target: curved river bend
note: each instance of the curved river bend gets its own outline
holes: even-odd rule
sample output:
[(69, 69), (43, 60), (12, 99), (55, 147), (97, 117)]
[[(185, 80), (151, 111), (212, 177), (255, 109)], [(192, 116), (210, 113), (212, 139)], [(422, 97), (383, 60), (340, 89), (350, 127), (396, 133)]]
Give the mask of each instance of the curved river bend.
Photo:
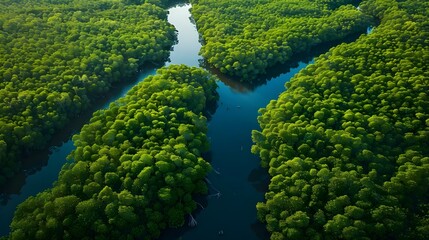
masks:
[[(257, 221), (255, 204), (259, 201), (263, 201), (268, 182), (267, 172), (259, 167), (259, 158), (249, 153), (252, 143), (250, 134), (252, 129), (260, 129), (257, 121), (258, 109), (266, 106), (271, 99), (276, 99), (284, 89), (284, 83), (300, 70), (310, 63), (295, 62), (295, 67), (282, 71), (288, 71), (260, 86), (246, 87), (230, 81), (218, 81), (220, 98), (216, 112), (210, 118), (208, 135), (211, 140), (211, 151), (208, 156), (215, 171), (209, 174), (210, 192), (204, 203), (205, 208), (198, 211), (194, 216), (198, 224), (195, 228), (184, 227), (180, 229), (168, 230), (160, 237), (163, 239), (176, 239), (205, 240), (222, 238), (227, 239), (265, 239), (269, 238), (264, 226)], [(81, 128), (83, 122), (72, 130), (67, 130), (67, 140), (55, 143), (41, 158), (49, 158), (43, 166), (36, 166), (37, 171), (29, 171), (14, 183), (11, 183), (8, 191), (1, 193), (0, 212), (0, 236), (7, 235), (9, 231), (9, 226), (16, 206), (27, 198), (52, 186), (67, 156), (74, 148), (71, 136), (76, 130)], [(178, 43), (171, 52), (170, 61), (164, 64), (184, 64), (197, 67), (202, 60), (198, 53), (201, 46), (198, 33), (195, 26), (190, 19), (189, 4), (175, 6), (169, 9), (168, 21), (175, 26), (178, 31)], [(136, 80), (105, 99), (103, 103), (99, 104), (99, 108), (106, 108), (109, 104), (125, 94), (137, 82), (142, 80), (147, 76), (155, 73), (155, 69), (150, 69), (143, 72)]]

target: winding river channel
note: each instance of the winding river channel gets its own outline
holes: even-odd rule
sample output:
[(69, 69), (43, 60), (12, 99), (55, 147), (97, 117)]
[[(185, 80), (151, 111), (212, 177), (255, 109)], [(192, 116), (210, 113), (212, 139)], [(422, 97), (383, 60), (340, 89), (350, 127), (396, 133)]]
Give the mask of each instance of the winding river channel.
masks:
[[(251, 129), (260, 129), (257, 121), (258, 109), (266, 106), (271, 99), (276, 99), (284, 89), (284, 85), (294, 74), (314, 60), (298, 60), (272, 74), (277, 76), (265, 81), (258, 86), (245, 86), (222, 77), (222, 81), (218, 81), (218, 90), (220, 97), (217, 109), (210, 119), (208, 135), (211, 141), (211, 150), (208, 157), (215, 171), (209, 174), (210, 190), (209, 196), (200, 203), (205, 207), (193, 215), (199, 224), (192, 228), (186, 226), (180, 229), (168, 230), (160, 237), (164, 239), (187, 239), (192, 240), (207, 239), (265, 239), (269, 238), (264, 226), (257, 221), (255, 205), (258, 201), (262, 201), (268, 184), (268, 176), (265, 169), (260, 168), (258, 157), (251, 154)], [(38, 158), (39, 166), (31, 166), (23, 173), (1, 193), (0, 212), (0, 236), (7, 235), (9, 231), (9, 225), (16, 207), (27, 198), (52, 186), (67, 156), (74, 148), (71, 136), (78, 131), (91, 115), (90, 111), (79, 120), (71, 124), (69, 129), (56, 136), (48, 150), (38, 152), (31, 158)], [(185, 64), (191, 66), (198, 66), (204, 63), (198, 53), (201, 46), (198, 33), (189, 13), (190, 5), (185, 4), (173, 7), (169, 9), (168, 21), (175, 26), (178, 31), (178, 43), (171, 52), (170, 59), (165, 65), (176, 64)], [(109, 104), (125, 94), (130, 88), (147, 76), (155, 73), (155, 68), (144, 70), (139, 78), (125, 86), (113, 90), (112, 94), (96, 103), (94, 109), (106, 108)]]

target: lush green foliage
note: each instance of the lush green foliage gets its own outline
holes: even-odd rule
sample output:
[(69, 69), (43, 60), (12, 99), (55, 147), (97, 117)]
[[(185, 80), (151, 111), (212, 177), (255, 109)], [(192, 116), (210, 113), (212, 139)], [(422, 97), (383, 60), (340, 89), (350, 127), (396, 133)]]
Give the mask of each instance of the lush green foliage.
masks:
[(135, 87), (123, 98), (111, 104), (108, 109), (95, 112), (89, 124), (84, 126), (80, 134), (73, 137), (77, 149), (69, 156), (75, 161), (62, 169), (58, 181), (53, 188), (28, 199), (18, 207), (11, 225), (11, 239), (134, 239), (138, 237), (144, 239), (151, 239), (159, 236), (161, 230), (167, 227), (177, 227), (183, 225), (185, 216), (197, 208), (192, 198), (194, 194), (206, 193), (207, 189), (204, 179), (211, 167), (200, 155), (208, 149), (206, 118), (202, 114), (206, 104), (217, 100), (216, 84), (214, 79), (204, 70), (179, 65), (158, 69), (157, 75), (149, 77)]
[(70, 118), (75, 116), (89, 105), (91, 98), (108, 90), (112, 83), (133, 76), (142, 65), (149, 62), (158, 62), (168, 57), (169, 50), (175, 39), (174, 28), (166, 22), (166, 11), (156, 5), (148, 4), (128, 6), (118, 1), (80, 1), (76, 0), (52, 1), (6, 1), (0, 1), (0, 185), (18, 169), (17, 159), (22, 152), (28, 152), (32, 149), (43, 147), (54, 131), (62, 127)]
[(361, 9), (379, 17), (382, 23), (371, 34), (361, 37), (354, 43), (340, 45), (317, 59), (315, 63), (300, 72), (287, 85), (287, 90), (276, 100), (271, 101), (258, 118), (262, 131), (253, 131), (253, 152), (261, 157), (262, 165), (269, 168), (271, 179), (265, 202), (257, 204), (259, 218), (266, 223), (272, 239), (426, 239), (429, 234), (429, 94), (429, 2), (419, 1), (370, 0), (362, 4)]
[(237, 77), (242, 81), (251, 81), (260, 74), (264, 74), (267, 68), (276, 64), (283, 63), (290, 59), (293, 54), (310, 50), (314, 46), (321, 43), (343, 38), (353, 33), (363, 32), (369, 24), (368, 18), (352, 5), (347, 5), (337, 8), (340, 4), (353, 3), (358, 1), (292, 0), (203, 0), (194, 0), (192, 13), (205, 44), (201, 49), (201, 53), (208, 63), (219, 69), (223, 73)]

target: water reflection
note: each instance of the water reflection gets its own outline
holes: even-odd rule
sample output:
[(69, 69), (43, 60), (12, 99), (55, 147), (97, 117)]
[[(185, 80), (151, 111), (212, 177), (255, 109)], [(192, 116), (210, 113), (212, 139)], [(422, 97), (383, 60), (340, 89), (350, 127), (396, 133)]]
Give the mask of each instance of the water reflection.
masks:
[[(9, 233), (9, 224), (12, 220), (13, 214), (17, 206), (26, 199), (52, 186), (53, 182), (57, 180), (59, 171), (66, 162), (66, 158), (74, 148), (71, 138), (73, 134), (78, 133), (84, 124), (88, 123), (94, 111), (108, 107), (110, 103), (125, 95), (130, 89), (149, 75), (155, 74), (157, 69), (165, 64), (153, 64), (138, 72), (135, 77), (130, 77), (131, 81), (125, 81), (114, 84), (107, 94), (100, 96), (92, 101), (92, 105), (84, 112), (74, 119), (61, 130), (54, 134), (50, 141), (47, 145), (52, 147), (41, 150), (32, 152), (31, 155), (27, 156), (22, 159), (23, 165), (22, 172), (13, 178), (7, 186), (0, 190), (0, 211), (1, 215), (0, 228), (0, 237)], [(171, 53), (169, 58), (161, 61), (168, 65), (175, 63), (185, 63), (193, 66), (198, 65), (198, 48), (193, 55), (185, 51), (186, 58), (181, 55)], [(170, 9), (169, 22), (176, 20), (185, 24), (189, 21), (190, 13), (188, 12), (189, 6), (181, 4), (182, 7), (174, 7)], [(183, 39), (190, 37), (198, 43), (198, 34), (194, 28), (190, 34), (178, 34), (178, 40), (186, 45), (187, 41)], [(181, 51), (182, 46), (175, 45), (171, 52)], [(216, 105), (209, 109), (207, 117), (214, 113)], [(177, 17), (170, 18), (174, 14)]]
[(11, 179), (7, 185), (0, 189), (0, 211), (1, 215), (0, 228), (0, 237), (9, 233), (9, 225), (12, 219), (16, 207), (26, 199), (48, 188), (52, 187), (53, 182), (57, 180), (59, 171), (66, 162), (66, 158), (74, 148), (71, 137), (81, 129), (84, 124), (88, 123), (94, 111), (100, 109), (107, 108), (110, 103), (122, 96), (140, 81), (148, 75), (153, 75), (159, 66), (157, 66), (151, 66), (144, 70), (138, 73), (139, 77), (132, 78), (132, 81), (118, 83), (114, 85), (109, 93), (94, 100), (89, 108), (68, 124), (60, 131), (54, 134), (48, 144), (49, 148), (44, 149), (32, 152), (30, 156), (25, 156), (22, 160), (22, 171)]
[(271, 67), (266, 70), (267, 74), (260, 75), (250, 83), (243, 80), (237, 77), (232, 77), (224, 74), (220, 72), (220, 70), (213, 67), (206, 61), (202, 59), (200, 61), (200, 66), (204, 67), (217, 76), (224, 84), (233, 89), (237, 92), (241, 93), (245, 93), (254, 91), (258, 86), (264, 85), (268, 82), (282, 75), (283, 74), (291, 71), (291, 69), (297, 68), (300, 62), (308, 63), (315, 57), (313, 56), (318, 56), (328, 51), (329, 49), (342, 43), (349, 43), (355, 41), (363, 32), (361, 33), (353, 34), (342, 39), (321, 44), (312, 48), (305, 52), (296, 53), (290, 60), (286, 62), (281, 64), (277, 64)]
[(255, 221), (252, 225), (251, 223), (251, 229), (255, 235), (257, 239), (261, 240), (265, 240), (270, 239), (270, 234), (267, 232), (265, 224), (264, 224), (259, 221)]
[(250, 173), (248, 177), (248, 180), (255, 189), (259, 192), (264, 193), (268, 191), (268, 187), (270, 180), (270, 178), (267, 172), (267, 169), (260, 167), (253, 169)]
[[(203, 156), (211, 162), (214, 170), (207, 177), (211, 184), (209, 196), (197, 196), (198, 208), (193, 214), (198, 224), (196, 228), (192, 228), (187, 225), (179, 229), (170, 229), (164, 232), (161, 239), (175, 239), (179, 238), (194, 239), (218, 239), (218, 237), (244, 239), (268, 239), (269, 237), (264, 225), (257, 221), (255, 205), (257, 201), (263, 201), (263, 194), (267, 189), (269, 177), (265, 169), (259, 168), (259, 159), (250, 153), (252, 142), (250, 136), (251, 129), (259, 129), (256, 119), (259, 107), (265, 107), (270, 100), (276, 98), (284, 89), (283, 84), (310, 62), (314, 56), (324, 52), (332, 46), (339, 43), (331, 43), (304, 54), (300, 54), (290, 62), (268, 69), (269, 74), (262, 76), (252, 84), (246, 84), (221, 74), (217, 70), (208, 68), (222, 81), (218, 83), (220, 98), (218, 105), (213, 103), (206, 114), (210, 120), (208, 135), (212, 144), (212, 150)], [(30, 196), (50, 187), (57, 178), (58, 173), (65, 162), (66, 157), (74, 147), (70, 139), (72, 135), (80, 130), (89, 120), (95, 110), (107, 107), (109, 103), (124, 95), (127, 91), (146, 76), (155, 73), (156, 66), (142, 73), (140, 77), (131, 82), (115, 86), (109, 94), (100, 98), (94, 102), (93, 107), (80, 116), (53, 137), (49, 145), (54, 147), (35, 152), (24, 160), (24, 171), (16, 177), (13, 183), (0, 191), (0, 210), (2, 217), (0, 224), (0, 235), (6, 235), (9, 230), (8, 225), (12, 218), (16, 206)], [(174, 46), (168, 65), (174, 63), (185, 63), (192, 66), (206, 66), (198, 55), (199, 45), (199, 36), (192, 22), (189, 11), (190, 5), (182, 5), (170, 9), (169, 20), (179, 29), (178, 40), (179, 46)]]

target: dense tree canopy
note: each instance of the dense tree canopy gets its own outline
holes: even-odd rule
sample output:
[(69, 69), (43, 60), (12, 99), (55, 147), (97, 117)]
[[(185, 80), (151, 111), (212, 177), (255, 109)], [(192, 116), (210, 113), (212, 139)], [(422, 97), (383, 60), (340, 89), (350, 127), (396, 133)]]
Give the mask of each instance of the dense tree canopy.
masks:
[[(150, 3), (129, 6), (121, 1), (67, 0), (20, 1), (5, 0), (0, 2), (0, 186), (4, 183), (6, 178), (14, 174), (19, 166), (17, 161), (21, 153), (43, 147), (54, 131), (62, 127), (70, 118), (75, 116), (90, 104), (90, 99), (108, 90), (112, 83), (131, 77), (146, 63), (163, 61), (168, 56), (169, 50), (175, 40), (174, 28), (166, 20), (166, 11), (158, 6)], [(159, 4), (162, 1), (147, 1)]]
[(362, 10), (379, 18), (380, 23), (371, 34), (360, 37), (355, 43), (339, 45), (320, 57), (286, 84), (287, 90), (276, 100), (271, 101), (258, 118), (262, 131), (253, 131), (253, 152), (261, 157), (262, 165), (269, 168), (271, 179), (265, 202), (257, 205), (259, 218), (266, 223), (272, 239), (426, 239), (429, 234), (429, 91), (429, 2), (422, 1), (367, 0), (360, 6)]
[[(201, 52), (209, 63), (224, 73), (250, 81), (275, 63), (283, 63), (293, 55), (321, 43), (338, 39), (366, 29), (370, 18), (378, 19), (380, 24), (369, 35), (361, 36), (356, 42), (335, 47), (300, 72), (286, 85), (287, 90), (260, 112), (258, 119), (262, 130), (252, 132), (252, 152), (260, 156), (262, 165), (268, 168), (271, 179), (265, 202), (257, 204), (258, 216), (266, 225), (273, 239), (426, 239), (429, 234), (429, 64), (429, 3), (425, 1), (399, 0), (364, 0), (357, 9), (358, 0), (192, 0), (194, 17), (205, 44)], [(181, 226), (197, 205), (192, 196), (208, 191), (204, 179), (211, 167), (200, 155), (208, 149), (206, 118), (203, 113), (207, 104), (217, 100), (216, 85), (212, 76), (200, 69), (174, 65), (159, 70), (158, 75), (149, 77), (105, 110), (97, 111), (87, 125), (73, 139), (77, 148), (70, 156), (70, 163), (63, 168), (53, 188), (29, 198), (18, 207), (11, 225), (10, 239), (152, 239), (158, 237), (163, 228)], [(0, 167), (0, 186), (17, 167), (16, 158), (20, 153), (41, 147), (53, 132), (89, 105), (92, 97), (107, 91), (112, 83), (134, 75), (143, 64), (164, 59), (174, 40), (174, 29), (166, 21), (164, 7), (168, 0), (103, 0), (99, 1), (69, 0), (5, 0), (0, 3)]]
[(350, 4), (360, 2), (355, 0), (345, 0), (339, 1), (325, 0), (212, 0), (193, 0), (192, 13), (204, 42), (201, 53), (208, 63), (228, 75), (238, 77), (241, 81), (250, 82), (260, 74), (264, 74), (267, 68), (276, 64), (285, 63), (294, 54), (310, 50), (310, 48), (318, 44), (343, 38), (350, 34), (362, 32), (367, 28), (369, 20), (363, 13)]
[(206, 193), (207, 189), (204, 179), (211, 167), (200, 155), (208, 149), (206, 117), (202, 114), (207, 104), (217, 100), (216, 83), (212, 76), (200, 69), (187, 67), (183, 65), (173, 65), (158, 70), (157, 75), (146, 78), (143, 82), (136, 86), (123, 98), (111, 104), (108, 109), (95, 112), (89, 124), (85, 125), (80, 133), (73, 137), (76, 148), (70, 156), (73, 162), (63, 168), (54, 187), (28, 199), (18, 207), (11, 225), (10, 239), (137, 239), (152, 239), (159, 236), (161, 230), (167, 227), (177, 227), (184, 224), (186, 214), (190, 213), (197, 208), (192, 196), (199, 193)]

